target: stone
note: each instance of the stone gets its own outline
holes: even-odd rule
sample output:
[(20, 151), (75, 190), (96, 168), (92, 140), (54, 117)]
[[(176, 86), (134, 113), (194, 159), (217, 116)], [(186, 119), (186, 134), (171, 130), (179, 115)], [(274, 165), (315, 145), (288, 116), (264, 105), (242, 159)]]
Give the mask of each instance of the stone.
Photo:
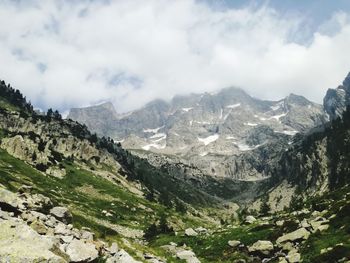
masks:
[(73, 241), (68, 244), (65, 251), (66, 253), (69, 257), (71, 262), (82, 262), (82, 261), (86, 262), (90, 262), (94, 260), (98, 257), (98, 252), (93, 244), (82, 242), (84, 241), (74, 239)]
[(20, 214), (20, 209), (24, 209), (25, 208), (22, 201), (17, 194), (0, 187), (0, 209), (4, 211), (11, 212), (15, 213), (16, 215)]
[(199, 227), (195, 229), (195, 233), (196, 232), (200, 234), (205, 234), (209, 231), (205, 228), (203, 227)]
[(72, 242), (74, 238), (73, 236), (61, 236), (60, 238), (62, 241), (63, 242), (68, 244)]
[(67, 226), (64, 224), (60, 222), (55, 226), (54, 231), (55, 234), (64, 235), (71, 235), (71, 232), (68, 228), (67, 230)]
[(305, 228), (301, 228), (297, 230), (284, 235), (278, 238), (276, 241), (277, 244), (282, 243), (288, 241), (292, 241), (292, 242), (300, 240), (306, 240), (310, 236), (310, 232), (308, 232)]
[(289, 242), (285, 242), (281, 244), (281, 246), (282, 250), (286, 251), (290, 251), (294, 249), (295, 249), (293, 245), (293, 243)]
[(286, 257), (286, 259), (287, 259), (289, 263), (296, 263), (301, 261), (301, 257), (300, 253), (299, 253), (295, 251), (291, 251)]
[(50, 214), (54, 216), (57, 219), (65, 223), (71, 223), (72, 219), (72, 216), (69, 211), (66, 207), (55, 207), (50, 210)]
[(94, 239), (94, 233), (84, 230), (81, 230), (80, 233), (81, 239), (83, 239), (91, 241)]
[(176, 257), (180, 259), (184, 260), (188, 263), (200, 263), (200, 262), (197, 258), (194, 252), (189, 250), (181, 250), (183, 251), (179, 251), (176, 253)]
[(288, 263), (288, 261), (283, 257), (279, 257), (278, 259), (278, 263)]
[(37, 220), (33, 221), (30, 225), (30, 227), (36, 231), (38, 233), (42, 235), (48, 234), (47, 233), (48, 229), (42, 221)]
[(255, 222), (256, 220), (257, 222), (256, 218), (250, 215), (248, 215), (245, 220), (246, 223), (251, 224)]
[(256, 242), (253, 245), (248, 247), (248, 251), (251, 252), (258, 252), (262, 253), (266, 255), (270, 254), (270, 252), (274, 250), (274, 247), (271, 241), (264, 240), (260, 240)]
[(185, 235), (188, 236), (192, 237), (193, 236), (197, 236), (198, 234), (196, 231), (191, 228), (189, 228), (185, 230)]
[(24, 262), (28, 263), (41, 262), (62, 263), (67, 262), (62, 257), (55, 254), (51, 251), (55, 251), (56, 244), (52, 238), (40, 235), (27, 225), (24, 221), (12, 219), (8, 220), (0, 221), (0, 262)]
[(321, 231), (326, 231), (329, 227), (329, 226), (327, 223), (326, 225), (322, 225), (317, 228), (317, 230), (323, 232)]
[(228, 244), (229, 246), (234, 248), (240, 245), (242, 243), (240, 241), (236, 240), (231, 240), (227, 242), (229, 243)]
[(109, 252), (113, 255), (117, 253), (119, 251), (119, 247), (117, 243), (113, 242), (109, 248)]
[(106, 263), (142, 263), (139, 261), (137, 261), (132, 257), (124, 250), (122, 249), (116, 254), (112, 257), (108, 258), (106, 261)]
[(279, 220), (277, 221), (276, 222), (276, 226), (283, 226), (283, 225), (285, 221), (283, 220)]

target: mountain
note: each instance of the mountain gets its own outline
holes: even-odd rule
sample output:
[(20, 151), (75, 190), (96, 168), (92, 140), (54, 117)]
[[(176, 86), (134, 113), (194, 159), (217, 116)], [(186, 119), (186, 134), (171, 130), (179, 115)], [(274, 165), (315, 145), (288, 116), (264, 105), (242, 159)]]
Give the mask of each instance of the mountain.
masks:
[[(242, 90), (237, 88), (227, 88), (215, 93), (193, 94), (186, 96), (176, 96), (169, 102), (158, 100), (152, 102), (138, 110), (129, 113), (113, 121), (102, 124), (97, 128), (99, 122), (103, 117), (94, 110), (95, 115), (91, 115), (89, 120), (79, 117), (89, 115), (85, 114), (78, 115), (72, 110), (68, 118), (84, 123), (93, 131), (101, 135), (108, 136), (120, 142), (126, 148), (141, 156), (151, 159), (159, 158), (165, 154), (188, 165), (194, 165), (205, 174), (217, 177), (230, 177), (242, 180), (255, 180), (265, 177), (257, 172), (252, 171), (251, 176), (247, 176), (246, 170), (241, 171), (239, 166), (232, 167), (232, 155), (236, 159), (243, 155), (267, 144), (277, 141), (284, 141), (283, 147), (286, 147), (295, 133), (303, 133), (316, 126), (323, 124), (326, 120), (322, 106), (309, 101), (303, 97), (292, 94), (280, 101), (263, 101), (250, 96)], [(99, 106), (95, 106), (79, 110), (89, 112)], [(151, 153), (156, 153), (154, 158)]]
[[(90, 129), (95, 131), (100, 134), (107, 132), (110, 125), (117, 119), (118, 115), (112, 103), (106, 102), (95, 106), (84, 108), (75, 108), (71, 109), (69, 114), (70, 118), (74, 120), (79, 119), (81, 123), (85, 123)], [(99, 118), (95, 118), (95, 116), (99, 116)]]

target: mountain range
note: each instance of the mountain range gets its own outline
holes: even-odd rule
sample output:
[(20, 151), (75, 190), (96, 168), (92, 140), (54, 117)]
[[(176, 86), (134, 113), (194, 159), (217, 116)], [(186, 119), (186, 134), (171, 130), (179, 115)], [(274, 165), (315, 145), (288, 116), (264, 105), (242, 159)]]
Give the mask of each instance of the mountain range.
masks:
[(324, 124), (329, 118), (322, 105), (311, 102), (304, 97), (291, 94), (287, 97), (278, 101), (267, 101), (253, 98), (239, 88), (227, 88), (213, 94), (206, 93), (175, 97), (169, 102), (155, 100), (138, 110), (119, 116), (110, 102), (90, 107), (71, 110), (67, 118), (86, 124), (90, 130), (102, 136), (110, 137), (121, 143), (123, 147), (137, 154), (153, 159), (151, 152), (158, 156), (164, 156), (198, 168), (205, 174), (217, 177), (228, 177), (243, 180), (255, 180), (264, 178), (264, 175), (254, 172), (249, 173), (240, 171), (240, 167), (232, 166), (237, 159), (248, 152), (276, 142), (278, 144), (277, 148), (287, 147), (296, 133), (304, 133), (314, 127)]

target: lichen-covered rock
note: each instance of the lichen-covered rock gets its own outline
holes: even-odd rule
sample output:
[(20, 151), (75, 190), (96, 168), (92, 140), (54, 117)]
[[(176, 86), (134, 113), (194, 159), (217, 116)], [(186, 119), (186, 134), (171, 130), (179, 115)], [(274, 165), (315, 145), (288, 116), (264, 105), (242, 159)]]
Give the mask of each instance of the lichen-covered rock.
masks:
[(38, 262), (45, 262), (60, 263), (67, 262), (62, 257), (53, 253), (57, 245), (52, 238), (40, 235), (28, 226), (21, 220), (17, 219), (11, 219), (9, 220), (0, 221), (0, 262)]
[(248, 247), (248, 251), (251, 252), (259, 252), (268, 255), (273, 249), (274, 251), (274, 247), (271, 241), (265, 240), (260, 240), (256, 242), (253, 245)]
[(305, 229), (306, 228), (301, 228), (297, 230), (290, 233), (284, 235), (278, 238), (276, 241), (277, 244), (289, 241), (293, 242), (295, 241), (302, 240), (306, 240), (310, 236), (310, 232)]

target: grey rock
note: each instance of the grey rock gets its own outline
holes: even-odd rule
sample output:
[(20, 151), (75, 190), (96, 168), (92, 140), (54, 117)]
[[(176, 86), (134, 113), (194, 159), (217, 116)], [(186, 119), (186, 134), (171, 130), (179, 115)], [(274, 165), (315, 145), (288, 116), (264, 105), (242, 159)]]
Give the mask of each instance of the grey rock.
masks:
[(179, 251), (176, 253), (176, 257), (180, 259), (184, 260), (188, 263), (200, 263), (200, 262), (193, 251), (187, 250), (181, 250), (183, 251)]
[(299, 229), (284, 235), (278, 238), (276, 241), (277, 244), (289, 241), (294, 242), (300, 240), (306, 240), (310, 236), (310, 232), (308, 231), (304, 228), (301, 228)]
[(251, 224), (257, 221), (256, 218), (250, 215), (248, 215), (245, 219), (245, 223)]
[(71, 262), (90, 262), (94, 260), (98, 257), (98, 252), (93, 244), (89, 243), (86, 243), (80, 240), (74, 240), (68, 244), (68, 245), (65, 250), (66, 253), (69, 257)]
[(59, 220), (65, 223), (70, 223), (72, 219), (72, 216), (68, 209), (65, 207), (55, 207), (50, 210), (50, 214), (57, 218)]
[(50, 251), (55, 251), (56, 244), (53, 239), (46, 236), (41, 236), (21, 220), (10, 219), (8, 220), (0, 221), (0, 262), (43, 262), (62, 263), (67, 261)]
[(259, 240), (252, 245), (248, 247), (248, 251), (251, 252), (259, 252), (267, 255), (271, 253), (270, 252), (274, 250), (274, 247), (271, 241), (265, 240)]
[(106, 263), (141, 263), (141, 262), (136, 260), (132, 257), (124, 250), (122, 249), (112, 257), (109, 257), (106, 261)]
[(185, 230), (185, 235), (188, 236), (192, 237), (193, 236), (197, 236), (198, 234), (196, 231), (191, 228), (189, 228)]
[(228, 244), (229, 246), (234, 248), (239, 246), (241, 243), (240, 241), (236, 240), (231, 240), (227, 242), (229, 243)]

